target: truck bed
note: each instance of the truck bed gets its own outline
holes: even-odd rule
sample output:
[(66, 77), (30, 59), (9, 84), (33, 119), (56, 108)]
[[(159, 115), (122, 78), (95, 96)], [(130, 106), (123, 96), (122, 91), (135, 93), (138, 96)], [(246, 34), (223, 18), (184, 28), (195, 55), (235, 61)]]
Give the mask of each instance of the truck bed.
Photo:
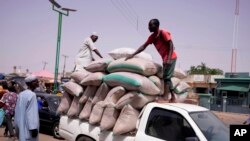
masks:
[(134, 141), (135, 137), (136, 136), (124, 135), (113, 135), (113, 132), (111, 131), (101, 131), (99, 126), (90, 124), (86, 121), (82, 121), (78, 119), (71, 119), (66, 116), (62, 116), (60, 119), (60, 122), (59, 129), (60, 127), (59, 134), (67, 140), (70, 141), (76, 141), (77, 137), (84, 135), (90, 137), (95, 140), (98, 141)]

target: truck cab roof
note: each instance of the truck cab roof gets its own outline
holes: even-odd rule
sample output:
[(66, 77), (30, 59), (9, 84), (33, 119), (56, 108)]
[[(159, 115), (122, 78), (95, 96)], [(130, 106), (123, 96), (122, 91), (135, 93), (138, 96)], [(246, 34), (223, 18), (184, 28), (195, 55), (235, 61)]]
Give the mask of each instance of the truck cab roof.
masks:
[(204, 111), (208, 111), (208, 109), (200, 106), (191, 104), (179, 103), (161, 103), (153, 102), (155, 103), (150, 103), (150, 105), (152, 105), (154, 107), (160, 107), (164, 108), (165, 106), (169, 106), (184, 110), (188, 112), (188, 113), (193, 112)]

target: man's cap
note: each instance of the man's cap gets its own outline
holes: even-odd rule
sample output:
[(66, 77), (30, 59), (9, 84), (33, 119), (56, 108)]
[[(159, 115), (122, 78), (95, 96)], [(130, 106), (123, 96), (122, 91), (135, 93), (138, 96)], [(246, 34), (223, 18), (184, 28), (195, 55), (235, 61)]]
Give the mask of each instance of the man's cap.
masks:
[(38, 79), (35, 75), (30, 75), (28, 76), (24, 79), (26, 83), (29, 83), (34, 81)]
[(97, 32), (92, 32), (91, 36), (92, 35), (95, 36), (99, 37), (98, 36)]

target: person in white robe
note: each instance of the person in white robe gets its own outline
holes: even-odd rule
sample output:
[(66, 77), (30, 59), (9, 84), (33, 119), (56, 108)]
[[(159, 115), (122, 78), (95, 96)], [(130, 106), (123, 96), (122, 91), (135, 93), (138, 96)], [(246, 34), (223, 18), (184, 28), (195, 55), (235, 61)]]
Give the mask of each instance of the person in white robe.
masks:
[(95, 60), (93, 56), (93, 53), (91, 52), (95, 52), (100, 58), (103, 58), (99, 51), (98, 50), (95, 46), (94, 43), (98, 40), (98, 36), (96, 32), (93, 32), (90, 37), (86, 38), (84, 41), (83, 45), (80, 49), (77, 55), (76, 54), (75, 62), (75, 66), (74, 71), (84, 70), (82, 69), (87, 66), (90, 62)]
[(39, 121), (38, 105), (37, 102), (36, 94), (33, 92), (39, 85), (38, 79), (34, 76), (29, 76), (25, 78), (25, 81), (28, 87), (29, 88), (21, 92), (18, 96), (18, 97), (15, 109), (15, 116), (14, 120), (17, 137), (18, 137), (19, 141), (38, 141)]

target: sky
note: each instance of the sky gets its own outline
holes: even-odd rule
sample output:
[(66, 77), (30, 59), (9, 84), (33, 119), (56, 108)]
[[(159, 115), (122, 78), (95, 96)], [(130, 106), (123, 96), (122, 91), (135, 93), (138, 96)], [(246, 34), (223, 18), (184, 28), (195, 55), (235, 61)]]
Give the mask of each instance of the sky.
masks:
[[(59, 68), (59, 72), (63, 72), (64, 57), (61, 55), (67, 55), (66, 64), (66, 71), (72, 71), (74, 67), (74, 63), (75, 57), (85, 38), (90, 36), (93, 31), (99, 33), (99, 38), (95, 45), (106, 59), (109, 57), (108, 52), (114, 49), (124, 47), (128, 47), (136, 49), (145, 42), (150, 34), (148, 30), (148, 23), (151, 18), (158, 18), (160, 21), (160, 28), (166, 29), (171, 32), (172, 37), (178, 57), (176, 67), (187, 71), (192, 66), (196, 66), (204, 62), (208, 67), (221, 69), (225, 72), (229, 72), (231, 68), (231, 57), (233, 45), (234, 22), (235, 18), (234, 12), (236, 0), (135, 0), (55, 0), (63, 7), (71, 8), (78, 10), (62, 18), (62, 29)], [(13, 72), (13, 66), (17, 66), (24, 73), (28, 68), (30, 72), (35, 72), (43, 69), (44, 62), (48, 62), (45, 68), (54, 74), (55, 64), (58, 23), (58, 13), (52, 10), (52, 4), (47, 0), (0, 0), (0, 72), (7, 73)], [(250, 0), (240, 0), (240, 13), (238, 23), (237, 65), (236, 70), (239, 72), (250, 72)], [(154, 46), (150, 45), (145, 51), (153, 56), (154, 61), (161, 62), (161, 59)]]

